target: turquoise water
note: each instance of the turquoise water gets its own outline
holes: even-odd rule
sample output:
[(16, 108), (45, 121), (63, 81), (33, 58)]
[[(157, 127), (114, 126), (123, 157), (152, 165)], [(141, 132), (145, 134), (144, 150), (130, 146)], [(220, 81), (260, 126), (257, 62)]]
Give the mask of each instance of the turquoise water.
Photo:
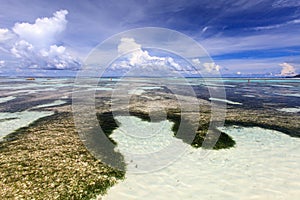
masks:
[[(197, 78), (189, 78), (185, 79), (179, 78), (167, 78), (163, 79), (147, 78), (91, 78), (90, 81), (74, 87), (75, 78), (37, 78), (32, 81), (28, 81), (24, 78), (0, 78), (0, 113), (12, 113), (21, 112), (35, 108), (42, 108), (44, 104), (51, 104), (56, 101), (67, 100), (71, 101), (73, 90), (78, 91), (95, 91), (95, 94), (98, 95), (106, 92), (108, 94), (118, 89), (127, 90), (127, 94), (139, 96), (149, 93), (162, 92), (170, 92), (168, 87), (172, 85), (176, 87), (182, 85), (192, 88), (198, 98), (203, 99), (208, 101), (212, 99), (209, 92), (217, 88), (223, 88), (226, 92), (226, 99), (221, 99), (215, 98), (214, 100), (227, 103), (230, 106), (242, 106), (251, 109), (270, 109), (281, 115), (292, 110), (294, 114), (299, 114), (298, 109), (300, 106), (300, 79), (258, 79), (236, 78), (227, 78), (223, 79), (209, 78), (205, 79)], [(90, 85), (89, 82), (98, 83), (98, 86)]]
[[(279, 132), (258, 128), (229, 127), (222, 130), (233, 137), (237, 144), (236, 148), (211, 152), (206, 158), (202, 156), (208, 154), (206, 150), (196, 150), (174, 137), (171, 130), (172, 122), (164, 121), (154, 124), (132, 117), (119, 117), (120, 127), (114, 131), (111, 137), (118, 142), (117, 148), (124, 156), (132, 171), (141, 167), (148, 169), (155, 165), (163, 163), (146, 156), (147, 162), (143, 162), (141, 157), (132, 156), (133, 154), (142, 155), (148, 152), (155, 153), (172, 143), (183, 149), (187, 149), (186, 153), (173, 164), (154, 173), (150, 173), (137, 176), (128, 172), (125, 180), (109, 190), (104, 199), (220, 199), (295, 199), (300, 195), (299, 175), (300, 147), (298, 138), (292, 138)], [(100, 80), (97, 86), (87, 83), (74, 87), (74, 79), (37, 79), (33, 81), (27, 81), (23, 79), (9, 79), (1, 78), (0, 83), (0, 138), (20, 128), (25, 126), (40, 118), (54, 114), (53, 110), (48, 109), (52, 106), (59, 106), (72, 102), (72, 91), (95, 91), (95, 95), (103, 95), (108, 98), (110, 94), (117, 90), (123, 89), (134, 98), (143, 97), (149, 93), (159, 96), (160, 92), (170, 93), (168, 84), (179, 87), (183, 84), (192, 88), (199, 99), (207, 100), (208, 104), (212, 100), (227, 103), (228, 108), (267, 109), (274, 112), (274, 116), (279, 115), (300, 115), (300, 79), (251, 79), (249, 83), (247, 79), (197, 79), (193, 78), (184, 80), (176, 79), (165, 79), (161, 81), (154, 79), (134, 79), (128, 80), (124, 79), (108, 78)], [(226, 95), (226, 99), (211, 99), (208, 88), (224, 88)], [(169, 151), (164, 154), (157, 154), (168, 158), (179, 153), (175, 151)], [(92, 82), (99, 81), (95, 78)]]
[[(216, 151), (212, 150), (196, 149), (176, 138), (172, 137), (171, 126), (170, 122), (166, 121), (159, 122), (161, 124), (142, 121), (135, 117), (116, 117), (121, 122), (121, 126), (113, 132), (112, 137), (118, 144), (117, 148), (124, 156), (128, 166), (125, 180), (121, 181), (110, 189), (102, 198), (106, 200), (128, 199), (141, 199), (145, 200), (160, 199), (184, 200), (207, 199), (221, 200), (244, 199), (298, 199), (300, 192), (300, 142), (299, 138), (294, 138), (277, 131), (254, 127), (247, 128), (234, 126), (223, 128), (221, 129), (236, 140), (236, 148), (224, 149)], [(172, 142), (174, 145), (176, 140), (180, 143), (176, 145), (182, 148), (183, 154), (175, 154), (165, 147)], [(177, 159), (169, 165), (161, 166), (161, 170), (150, 170), (166, 160), (170, 161), (177, 157)], [(147, 170), (142, 174), (136, 174), (140, 170)], [(153, 154), (153, 151), (159, 152), (159, 155)], [(165, 154), (166, 150), (171, 154)], [(157, 148), (153, 149), (154, 143)], [(142, 128), (144, 132), (139, 131)]]

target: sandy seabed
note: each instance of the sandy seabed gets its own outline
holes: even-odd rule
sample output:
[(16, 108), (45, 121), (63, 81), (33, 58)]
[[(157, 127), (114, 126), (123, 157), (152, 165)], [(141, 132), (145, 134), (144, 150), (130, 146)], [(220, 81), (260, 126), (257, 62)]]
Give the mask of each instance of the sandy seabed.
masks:
[[(113, 200), (120, 199), (183, 199), (187, 200), (192, 199), (283, 199), (297, 199), (300, 195), (300, 142), (298, 138), (294, 138), (277, 131), (265, 129), (257, 127), (246, 127), (231, 126), (221, 129), (232, 137), (236, 142), (236, 148), (224, 149), (216, 151), (192, 148), (186, 143), (187, 151), (176, 162), (158, 171), (140, 174), (136, 174), (129, 170), (126, 174), (126, 179), (113, 187), (109, 190), (107, 195), (101, 198), (106, 200), (109, 199)], [(127, 144), (130, 137), (125, 137), (120, 133), (126, 131), (126, 119), (121, 119), (121, 127), (115, 130), (111, 136), (119, 145), (118, 149), (123, 153), (129, 164), (130, 162), (127, 155), (129, 151)], [(156, 137), (150, 137), (149, 140), (153, 140)], [(134, 119), (127, 118), (127, 122)], [(131, 141), (131, 146), (134, 146), (133, 141)], [(163, 127), (167, 129), (171, 128), (167, 126)], [(133, 130), (133, 126), (127, 129)], [(139, 126), (138, 121), (135, 125)], [(139, 122), (142, 123), (150, 123), (148, 122)]]

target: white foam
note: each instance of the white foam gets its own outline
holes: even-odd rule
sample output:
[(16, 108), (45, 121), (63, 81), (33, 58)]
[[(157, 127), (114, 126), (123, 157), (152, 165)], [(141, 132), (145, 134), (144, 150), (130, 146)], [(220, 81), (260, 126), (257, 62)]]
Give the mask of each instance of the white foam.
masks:
[(26, 111), (22, 111), (24, 112), (20, 112), (10, 113), (6, 112), (0, 113), (0, 139), (18, 129), (22, 127), (26, 127), (27, 126), (31, 123), (42, 117), (49, 116), (53, 114), (53, 112), (46, 112)]
[[(219, 150), (206, 150), (193, 148), (189, 145), (182, 142), (187, 148), (186, 153), (182, 156), (173, 164), (159, 171), (142, 174), (134, 174), (127, 171), (125, 180), (117, 184), (108, 190), (108, 194), (101, 198), (106, 199), (116, 200), (139, 199), (148, 200), (159, 199), (185, 200), (206, 199), (222, 200), (241, 199), (298, 199), (300, 192), (300, 142), (299, 138), (293, 138), (279, 132), (255, 127), (251, 128), (228, 127), (221, 129), (233, 137), (237, 144), (235, 148)], [(127, 138), (114, 136), (119, 148), (124, 155), (126, 160), (126, 154), (129, 142), (133, 145)], [(134, 127), (130, 130), (140, 135), (140, 125)], [(125, 130), (128, 123), (122, 124), (120, 129)], [(164, 131), (168, 132), (171, 126), (165, 126)], [(120, 133), (120, 130), (116, 129), (112, 135)], [(155, 138), (150, 137), (151, 143)], [(153, 158), (149, 156), (149, 163)]]
[(237, 105), (242, 105), (242, 103), (232, 101), (224, 99), (214, 98), (212, 98), (212, 97), (208, 99), (211, 101), (215, 101), (224, 102), (228, 104)]
[(9, 97), (4, 97), (0, 98), (0, 103), (4, 103), (14, 99), (17, 97), (11, 96), (7, 96)]

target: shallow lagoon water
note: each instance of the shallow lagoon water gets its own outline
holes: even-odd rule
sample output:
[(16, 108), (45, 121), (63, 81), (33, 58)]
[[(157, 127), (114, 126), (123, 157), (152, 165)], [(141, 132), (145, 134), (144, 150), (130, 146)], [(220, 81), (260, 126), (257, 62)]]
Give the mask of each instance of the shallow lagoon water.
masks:
[(66, 101), (61, 100), (58, 100), (54, 101), (52, 103), (39, 105), (32, 108), (44, 108), (54, 106), (61, 105), (66, 103)]
[[(139, 175), (128, 172), (125, 181), (118, 184), (109, 190), (104, 199), (211, 199), (297, 199), (300, 194), (300, 179), (299, 138), (292, 138), (279, 132), (256, 128), (229, 127), (223, 130), (233, 137), (237, 144), (235, 148), (225, 150), (211, 151), (200, 149), (195, 149), (173, 137), (170, 129), (171, 125), (167, 121), (159, 126), (166, 135), (162, 136), (153, 134), (146, 136), (150, 141), (145, 141), (144, 146), (135, 146), (135, 152), (142, 154), (146, 152), (152, 152), (156, 149), (162, 149), (172, 140), (179, 142), (187, 151), (175, 163), (158, 171)], [(237, 107), (256, 104), (264, 101), (271, 102), (274, 110), (279, 109), (282, 115), (291, 110), (299, 107), (298, 97), (300, 93), (300, 80), (292, 79), (264, 80), (253, 80), (248, 84), (246, 79), (224, 79), (226, 90), (232, 106)], [(73, 82), (68, 79), (25, 81), (21, 79), (14, 84), (1, 81), (1, 93), (3, 90), (5, 99), (8, 94), (12, 101), (14, 96), (23, 98), (27, 100), (42, 93), (59, 95), (60, 89), (66, 87), (73, 88)], [(39, 118), (53, 114), (53, 112), (28, 111), (11, 113), (7, 112), (0, 113), (0, 137), (9, 133), (20, 127), (26, 126)], [(138, 140), (128, 140), (128, 137), (120, 137), (113, 134), (114, 139), (119, 143), (119, 150), (124, 153), (125, 158), (130, 158), (127, 154)], [(152, 127), (152, 131), (155, 126), (137, 120), (131, 123), (131, 132), (138, 129), (140, 134)], [(136, 94), (133, 89), (131, 93), (140, 95), (147, 92), (147, 90), (162, 89), (157, 84), (152, 87), (150, 83), (148, 86), (137, 88)], [(190, 84), (199, 87), (207, 87), (202, 79), (189, 79)], [(16, 102), (5, 100), (5, 104), (0, 105), (2, 107)], [(212, 80), (215, 86), (221, 86), (218, 79)], [(209, 100), (208, 96), (200, 94), (199, 98)], [(128, 130), (121, 126), (117, 131)], [(81, 85), (89, 89), (95, 86)], [(140, 165), (131, 164), (132, 169)], [(62, 93), (60, 98), (69, 97)], [(103, 86), (99, 84), (99, 90), (102, 90)], [(49, 104), (39, 106), (46, 108)], [(16, 81), (10, 78), (9, 82)], [(144, 131), (140, 126), (146, 127)], [(292, 114), (298, 115), (299, 111)], [(127, 145), (122, 146), (125, 141)], [(273, 92), (276, 86), (276, 93)], [(236, 91), (241, 92), (236, 95)], [(122, 123), (126, 126), (126, 121)], [(123, 84), (127, 84), (124, 80)]]
[(228, 104), (237, 105), (242, 105), (242, 103), (232, 101), (224, 99), (213, 98), (209, 98), (210, 101), (215, 101), (224, 102)]
[(18, 129), (22, 127), (28, 126), (31, 123), (42, 117), (50, 116), (50, 115), (54, 114), (54, 112), (48, 111), (38, 112), (40, 111), (22, 111), (24, 112), (6, 113), (0, 112), (0, 139)]
[(279, 111), (284, 112), (295, 113), (300, 112), (300, 107), (296, 107), (298, 108), (284, 108), (276, 109)]
[(38, 106), (33, 107), (30, 109), (20, 112), (0, 112), (0, 140), (5, 136), (11, 133), (20, 128), (28, 126), (28, 125), (37, 120), (43, 117), (49, 116), (54, 114), (54, 112), (52, 111), (32, 111), (31, 109), (41, 108), (45, 108), (47, 107), (61, 105), (66, 103), (66, 101), (60, 100), (56, 100), (51, 103), (38, 105)]
[[(141, 199), (145, 200), (149, 199), (183, 199), (187, 200), (202, 199), (266, 199), (297, 199), (300, 194), (300, 142), (298, 138), (293, 138), (277, 131), (269, 130), (256, 127), (248, 128), (233, 126), (221, 129), (232, 137), (236, 142), (236, 147), (219, 151), (210, 150), (196, 149), (187, 144), (181, 143), (186, 146), (187, 150), (176, 162), (158, 171), (141, 174), (132, 173), (130, 170), (126, 173), (126, 179), (110, 189), (103, 199)], [(131, 162), (127, 159), (128, 148), (135, 146), (135, 142), (116, 135), (126, 130), (128, 124), (125, 120), (132, 121), (132, 117), (122, 119), (123, 124), (113, 132), (112, 136), (118, 144), (120, 152), (124, 154), (126, 162)], [(170, 131), (171, 125), (163, 127), (166, 132)], [(131, 127), (131, 131), (139, 130), (138, 124), (135, 128)], [(149, 143), (154, 142), (154, 137), (149, 137)], [(154, 159), (149, 156), (148, 160)]]
[(7, 96), (9, 97), (4, 97), (0, 98), (0, 103), (4, 103), (14, 99), (17, 97), (11, 96)]

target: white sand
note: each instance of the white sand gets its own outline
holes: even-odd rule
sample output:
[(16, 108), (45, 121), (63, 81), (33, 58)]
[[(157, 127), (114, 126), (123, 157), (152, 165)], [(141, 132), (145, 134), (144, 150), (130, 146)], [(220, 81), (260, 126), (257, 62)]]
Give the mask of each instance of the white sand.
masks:
[[(233, 137), (237, 144), (235, 148), (224, 150), (211, 150), (195, 149), (179, 140), (187, 149), (184, 155), (179, 158), (175, 163), (158, 171), (141, 174), (136, 174), (129, 170), (124, 181), (117, 184), (109, 190), (107, 195), (101, 198), (116, 200), (138, 199), (149, 200), (157, 199), (161, 200), (165, 199), (180, 200), (211, 199), (215, 200), (249, 199), (299, 199), (300, 193), (300, 139), (291, 137), (279, 132), (255, 127), (251, 128), (247, 128), (229, 127), (222, 130)], [(123, 119), (117, 118), (122, 122), (121, 127), (113, 132), (112, 136), (118, 143), (119, 148), (124, 155), (127, 162), (129, 162), (126, 152), (131, 151), (128, 148), (135, 146), (134, 141), (128, 141), (128, 137), (117, 136), (122, 132), (127, 130), (127, 124), (131, 125), (131, 134), (138, 135), (145, 131), (150, 130), (152, 126), (147, 126), (141, 129), (141, 123), (133, 117), (128, 117)], [(165, 123), (161, 131), (169, 135), (160, 139), (169, 139), (171, 124)], [(153, 145), (155, 137), (148, 137), (149, 141), (147, 143)], [(148, 155), (149, 162), (157, 163), (157, 160)], [(165, 144), (163, 140), (160, 144)], [(208, 156), (203, 156), (208, 152)]]

